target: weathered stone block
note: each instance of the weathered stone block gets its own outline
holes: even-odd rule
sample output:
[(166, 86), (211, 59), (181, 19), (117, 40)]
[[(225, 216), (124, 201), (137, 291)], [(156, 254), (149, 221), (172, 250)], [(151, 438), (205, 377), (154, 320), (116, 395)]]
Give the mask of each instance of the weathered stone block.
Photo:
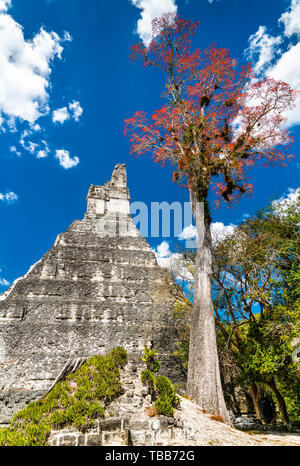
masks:
[(130, 430), (144, 430), (149, 428), (149, 423), (150, 422), (146, 421), (133, 420), (129, 422), (129, 426)]
[(121, 430), (122, 424), (122, 419), (120, 418), (110, 418), (112, 419), (103, 420), (99, 422), (99, 426), (100, 430), (105, 431), (114, 431)]
[(58, 445), (61, 446), (76, 446), (77, 442), (77, 438), (76, 434), (66, 434), (68, 435), (63, 435), (59, 437), (58, 438)]
[(128, 430), (127, 430), (123, 432), (115, 431), (117, 432), (104, 432), (103, 435), (102, 441), (103, 446), (127, 446), (128, 444)]
[(85, 446), (86, 444), (86, 435), (82, 434), (80, 435), (78, 435), (77, 440), (77, 445), (80, 446)]
[(101, 436), (100, 434), (88, 434), (86, 440), (86, 446), (100, 446), (102, 445), (102, 441)]

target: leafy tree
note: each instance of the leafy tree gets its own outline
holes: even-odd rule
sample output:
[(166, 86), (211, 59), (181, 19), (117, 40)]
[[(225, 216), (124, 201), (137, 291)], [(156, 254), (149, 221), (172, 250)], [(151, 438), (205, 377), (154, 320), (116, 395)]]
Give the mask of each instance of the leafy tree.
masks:
[(214, 250), (214, 271), (213, 290), (216, 320), (221, 345), (231, 353), (240, 368), (240, 380), (247, 383), (250, 387), (257, 414), (258, 414), (259, 382), (267, 385), (274, 393), (284, 421), (289, 422), (288, 408), (279, 386), (286, 392), (287, 386), (294, 387), (294, 399), (297, 392), (297, 365), (292, 356), (294, 351), (294, 340), (299, 336), (300, 328), (299, 274), (300, 270), (299, 254), (300, 250), (299, 234), (300, 206), (299, 201), (292, 204), (274, 204), (236, 228), (234, 234), (218, 244)]
[[(212, 284), (219, 354), (222, 360), (235, 372), (236, 384), (245, 386), (250, 389), (258, 418), (259, 416), (258, 401), (261, 396), (260, 386), (268, 387), (273, 393), (280, 409), (283, 420), (289, 423), (289, 417), (296, 419), (300, 416), (299, 382), (299, 364), (294, 356), (297, 351), (295, 345), (299, 342), (300, 324), (300, 245), (299, 236), (300, 214), (300, 204), (299, 199), (293, 203), (274, 203), (237, 227), (231, 235), (220, 239), (215, 238), (213, 250), (213, 280)], [(190, 314), (191, 301), (178, 292), (174, 315), (181, 328), (178, 355), (186, 366), (187, 362), (189, 320), (185, 318)], [(183, 253), (183, 258), (188, 261), (190, 274), (193, 274), (194, 253)]]
[[(160, 68), (166, 75), (165, 104), (148, 119), (145, 112), (138, 111), (132, 118), (126, 120), (125, 133), (130, 136), (132, 154), (152, 153), (155, 161), (164, 165), (168, 161), (175, 166), (174, 181), (181, 183), (188, 188), (199, 241), (196, 259), (193, 311), (190, 336), (187, 391), (205, 410), (229, 420), (222, 392), (217, 351), (215, 326), (211, 293), (211, 238), (210, 229), (211, 219), (208, 198), (209, 190), (214, 189), (220, 198), (230, 204), (241, 195), (252, 191), (253, 186), (247, 182), (246, 170), (262, 159), (268, 163), (283, 163), (289, 156), (285, 150), (293, 140), (282, 124), (284, 120), (282, 113), (293, 107), (296, 95), (286, 83), (267, 78), (261, 81), (255, 80), (250, 65), (239, 67), (228, 51), (212, 45), (201, 53), (199, 49), (192, 51), (191, 39), (199, 24), (168, 14), (153, 21), (153, 39), (148, 48), (142, 42), (132, 48), (132, 58), (141, 58), (144, 64)], [(201, 202), (204, 207), (202, 213)]]

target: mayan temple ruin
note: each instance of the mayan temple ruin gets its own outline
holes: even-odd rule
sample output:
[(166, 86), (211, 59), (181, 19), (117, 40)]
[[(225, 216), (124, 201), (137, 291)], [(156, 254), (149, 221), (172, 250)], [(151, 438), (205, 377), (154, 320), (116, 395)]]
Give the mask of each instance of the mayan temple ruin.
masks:
[(8, 423), (14, 413), (21, 409), (30, 401), (38, 399), (50, 388), (65, 365), (79, 358), (84, 359), (95, 354), (102, 354), (119, 345), (127, 349), (132, 358), (140, 359), (144, 345), (153, 344), (160, 352), (165, 375), (172, 373), (176, 379), (176, 366), (173, 356), (175, 341), (171, 324), (171, 298), (158, 296), (158, 291), (168, 277), (168, 273), (159, 267), (147, 241), (141, 237), (130, 216), (130, 198), (127, 186), (125, 165), (116, 165), (110, 181), (103, 186), (90, 186), (87, 199), (87, 210), (83, 219), (74, 221), (65, 233), (59, 234), (52, 248), (22, 277), (16, 280), (8, 290), (0, 296), (0, 424)]

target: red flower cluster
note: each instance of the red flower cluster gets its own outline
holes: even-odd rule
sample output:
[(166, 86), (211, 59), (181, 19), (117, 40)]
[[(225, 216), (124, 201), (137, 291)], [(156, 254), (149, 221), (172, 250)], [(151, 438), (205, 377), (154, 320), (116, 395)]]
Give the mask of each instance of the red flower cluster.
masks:
[(192, 51), (192, 37), (199, 24), (168, 14), (153, 21), (153, 40), (147, 49), (141, 42), (133, 47), (131, 57), (142, 59), (143, 64), (161, 68), (166, 74), (165, 104), (148, 119), (145, 112), (136, 112), (133, 117), (125, 121), (125, 134), (130, 136), (131, 152), (139, 155), (150, 151), (155, 161), (164, 164), (169, 160), (176, 168), (173, 180), (184, 183), (202, 198), (206, 198), (210, 187), (224, 200), (230, 203), (243, 194), (253, 192), (253, 186), (247, 182), (246, 171), (255, 165), (256, 161), (263, 159), (265, 163), (274, 164), (278, 163), (283, 164), (293, 156), (288, 151), (293, 139), (284, 125), (285, 119), (283, 115), (295, 105), (296, 93), (286, 83), (269, 78), (259, 81), (255, 77), (250, 65), (239, 67), (236, 60), (232, 58), (229, 51), (212, 45), (202, 52), (198, 50)]

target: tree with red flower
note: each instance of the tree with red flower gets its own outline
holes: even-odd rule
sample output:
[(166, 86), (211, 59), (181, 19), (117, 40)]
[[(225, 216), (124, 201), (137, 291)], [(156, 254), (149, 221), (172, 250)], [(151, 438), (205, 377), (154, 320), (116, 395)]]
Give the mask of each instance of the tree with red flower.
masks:
[(261, 160), (268, 164), (284, 164), (290, 158), (289, 147), (293, 141), (285, 125), (285, 112), (295, 106), (296, 93), (287, 83), (269, 78), (258, 80), (255, 76), (250, 64), (240, 67), (227, 49), (217, 48), (214, 44), (204, 51), (192, 50), (191, 40), (199, 24), (168, 14), (153, 21), (152, 41), (147, 48), (142, 42), (132, 47), (131, 57), (142, 59), (144, 65), (158, 67), (166, 74), (166, 89), (164, 93), (164, 105), (149, 118), (145, 112), (139, 111), (125, 121), (125, 134), (130, 137), (131, 152), (139, 155), (150, 151), (156, 162), (164, 165), (169, 161), (174, 167), (173, 180), (187, 186), (198, 236), (188, 370), (187, 393), (205, 410), (229, 420), (222, 392), (216, 342), (214, 316), (211, 293), (211, 252), (212, 244), (210, 228), (211, 219), (208, 196), (211, 189), (215, 190), (218, 204), (221, 200), (230, 205), (242, 195), (253, 192), (247, 176), (247, 171)]

